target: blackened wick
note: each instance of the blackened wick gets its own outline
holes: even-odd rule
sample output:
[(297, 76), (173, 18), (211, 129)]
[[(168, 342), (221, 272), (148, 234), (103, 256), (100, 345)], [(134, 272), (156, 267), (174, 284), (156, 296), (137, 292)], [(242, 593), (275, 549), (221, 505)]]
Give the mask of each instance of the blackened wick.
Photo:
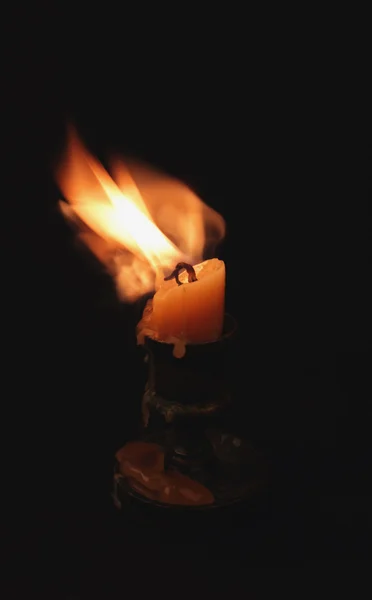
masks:
[(184, 262), (179, 262), (176, 266), (174, 270), (169, 276), (164, 278), (165, 281), (168, 281), (174, 278), (175, 278), (178, 285), (182, 285), (182, 283), (179, 279), (179, 274), (184, 268), (187, 272), (188, 276), (188, 281), (189, 283), (197, 281), (197, 279), (195, 271), (193, 267), (189, 264)]

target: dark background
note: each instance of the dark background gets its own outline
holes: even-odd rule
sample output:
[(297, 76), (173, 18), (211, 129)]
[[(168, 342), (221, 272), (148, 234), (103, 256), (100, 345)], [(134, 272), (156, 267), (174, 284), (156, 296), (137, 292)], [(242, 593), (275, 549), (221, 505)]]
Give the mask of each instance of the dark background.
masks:
[[(28, 560), (30, 573), (46, 568), (57, 591), (78, 594), (92, 585), (92, 574), (117, 576), (121, 569), (146, 559), (155, 570), (174, 563), (202, 563), (208, 574), (212, 560), (226, 564), (271, 566), (296, 565), (327, 559), (357, 560), (370, 557), (370, 497), (367, 491), (370, 410), (367, 405), (366, 378), (368, 371), (367, 275), (370, 264), (367, 241), (366, 191), (345, 167), (345, 150), (349, 134), (339, 99), (336, 54), (297, 53), (285, 39), (269, 38), (265, 19), (254, 27), (240, 22), (239, 16), (202, 23), (201, 16), (181, 13), (164, 32), (150, 15), (133, 17), (107, 2), (100, 12), (76, 14), (72, 9), (42, 6), (15, 14), (9, 21), (10, 40), (6, 50), (3, 123), (5, 157), (2, 238), (3, 244), (4, 362), (6, 465), (12, 479), (6, 494), (9, 504), (5, 541), (9, 555)], [(250, 511), (241, 509), (195, 522), (179, 519), (176, 523), (147, 515), (115, 512), (110, 495), (113, 454), (136, 430), (145, 375), (133, 332), (142, 309), (141, 304), (119, 306), (110, 280), (90, 257), (77, 250), (73, 235), (57, 210), (58, 193), (51, 170), (63, 146), (65, 122), (72, 119), (91, 150), (103, 161), (113, 150), (138, 156), (181, 178), (226, 219), (228, 233), (218, 252), (227, 265), (227, 308), (239, 321), (234, 388), (238, 417), (250, 439), (263, 448), (275, 466), (269, 504)]]

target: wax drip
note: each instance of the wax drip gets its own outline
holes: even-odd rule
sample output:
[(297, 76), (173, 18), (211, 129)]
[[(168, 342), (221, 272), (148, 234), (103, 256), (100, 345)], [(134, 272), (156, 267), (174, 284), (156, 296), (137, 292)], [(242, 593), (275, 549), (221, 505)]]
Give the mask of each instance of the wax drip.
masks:
[(176, 266), (173, 272), (168, 276), (164, 278), (164, 281), (168, 281), (174, 278), (175, 278), (178, 285), (182, 285), (182, 283), (179, 279), (179, 275), (180, 271), (184, 269), (187, 271), (188, 277), (188, 281), (189, 283), (197, 281), (197, 279), (195, 271), (193, 267), (189, 264), (184, 262), (179, 262)]

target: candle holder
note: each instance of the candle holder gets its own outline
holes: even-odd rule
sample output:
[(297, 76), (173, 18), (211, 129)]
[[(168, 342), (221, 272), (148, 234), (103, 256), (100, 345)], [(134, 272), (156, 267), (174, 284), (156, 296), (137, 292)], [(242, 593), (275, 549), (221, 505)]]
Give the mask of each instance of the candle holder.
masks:
[[(148, 366), (148, 379), (142, 401), (142, 421), (137, 442), (154, 445), (163, 451), (164, 473), (180, 473), (205, 487), (210, 493), (208, 503), (188, 504), (187, 508), (200, 509), (214, 508), (252, 498), (264, 487), (267, 477), (266, 465), (261, 455), (246, 441), (225, 427), (224, 413), (232, 403), (230, 387), (232, 368), (231, 362), (233, 355), (231, 351), (237, 332), (237, 324), (234, 318), (226, 313), (222, 336), (214, 342), (187, 345), (185, 356), (177, 359), (173, 354), (173, 345), (147, 337), (144, 344), (145, 359)], [(129, 499), (165, 508), (186, 508), (182, 501), (174, 504), (159, 499), (156, 494), (143, 494), (123, 470), (122, 459), (118, 451), (115, 469), (114, 486), (114, 499), (118, 508)]]
[(159, 426), (159, 415), (166, 423), (211, 415), (219, 411), (231, 401), (231, 396), (229, 387), (230, 369), (230, 356), (229, 352), (237, 331), (236, 321), (229, 315), (225, 314), (223, 333), (218, 340), (211, 342), (187, 345), (185, 355), (181, 358), (176, 358), (173, 354), (173, 345), (159, 341), (149, 337), (145, 338), (145, 350), (148, 363), (148, 378), (142, 403), (142, 412), (145, 426), (150, 428)]

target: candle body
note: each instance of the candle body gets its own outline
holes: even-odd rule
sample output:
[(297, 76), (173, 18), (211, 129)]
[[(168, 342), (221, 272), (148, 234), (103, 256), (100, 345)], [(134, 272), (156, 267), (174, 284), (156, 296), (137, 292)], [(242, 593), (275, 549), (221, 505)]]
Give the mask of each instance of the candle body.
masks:
[(225, 287), (225, 263), (215, 258), (193, 266), (198, 280), (188, 284), (187, 272), (183, 272), (178, 278), (184, 283), (179, 286), (175, 280), (164, 281), (154, 296), (152, 306), (153, 310), (152, 323), (160, 339), (165, 341), (169, 338), (173, 337), (183, 340), (187, 343), (200, 343), (213, 341), (219, 338), (222, 332), (224, 317)]

